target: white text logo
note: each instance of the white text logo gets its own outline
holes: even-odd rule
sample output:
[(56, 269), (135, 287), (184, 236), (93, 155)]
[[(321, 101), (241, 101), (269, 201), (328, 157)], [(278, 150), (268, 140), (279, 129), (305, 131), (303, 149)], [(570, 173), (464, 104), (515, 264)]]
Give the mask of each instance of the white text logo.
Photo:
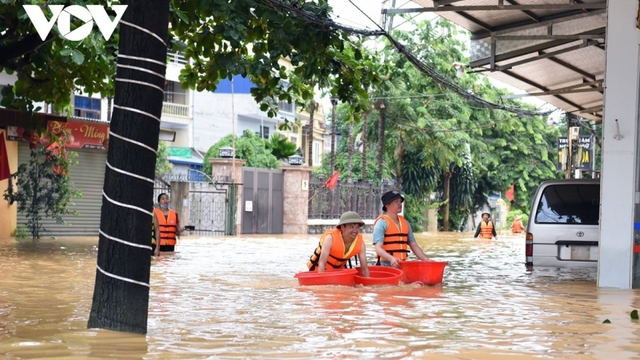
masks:
[[(115, 18), (112, 22), (103, 5), (87, 5), (86, 8), (78, 5), (73, 5), (65, 7), (64, 5), (48, 5), (52, 15), (51, 19), (46, 18), (41, 8), (37, 5), (23, 5), (28, 16), (31, 20), (39, 35), (43, 41), (47, 38), (57, 19), (59, 31), (65, 39), (73, 41), (80, 41), (87, 37), (92, 31), (94, 20), (105, 39), (109, 40), (118, 23), (122, 17), (128, 5), (113, 5), (112, 8), (116, 14)], [(71, 32), (71, 17), (72, 15), (85, 23)]]

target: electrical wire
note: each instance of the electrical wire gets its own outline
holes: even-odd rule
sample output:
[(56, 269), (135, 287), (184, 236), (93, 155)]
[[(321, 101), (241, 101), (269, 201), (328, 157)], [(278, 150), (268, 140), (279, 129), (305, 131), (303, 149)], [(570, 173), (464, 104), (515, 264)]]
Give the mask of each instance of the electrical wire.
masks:
[(385, 37), (394, 47), (401, 54), (421, 72), (468, 100), (482, 105), (487, 108), (507, 111), (522, 116), (545, 116), (556, 110), (541, 112), (537, 112), (524, 109), (491, 102), (474, 95), (458, 85), (452, 82), (444, 76), (439, 73), (434, 67), (421, 60), (387, 32), (378, 25), (379, 30), (368, 30), (358, 29), (337, 23), (331, 19), (322, 18), (311, 12), (304, 9), (299, 5), (292, 1), (274, 0), (257, 0), (267, 7), (280, 12), (287, 11), (309, 24), (319, 26), (326, 29), (339, 30), (349, 34), (370, 37)]

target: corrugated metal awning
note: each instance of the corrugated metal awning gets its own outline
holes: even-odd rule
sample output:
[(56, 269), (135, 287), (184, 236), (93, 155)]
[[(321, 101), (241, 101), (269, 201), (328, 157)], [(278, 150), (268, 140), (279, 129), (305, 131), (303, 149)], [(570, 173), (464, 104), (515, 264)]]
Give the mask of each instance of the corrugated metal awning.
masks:
[(522, 90), (570, 113), (600, 122), (602, 118), (603, 86), (605, 63), (606, 0), (412, 0), (421, 7), (383, 10), (388, 14), (424, 12), (434, 12), (471, 32), (470, 61), (468, 65), (471, 71), (484, 72), (489, 76)]

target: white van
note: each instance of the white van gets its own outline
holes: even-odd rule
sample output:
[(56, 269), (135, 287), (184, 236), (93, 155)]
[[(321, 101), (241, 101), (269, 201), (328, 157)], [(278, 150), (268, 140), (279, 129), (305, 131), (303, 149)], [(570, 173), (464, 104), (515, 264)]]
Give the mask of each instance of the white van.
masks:
[(539, 187), (533, 200), (526, 232), (526, 269), (531, 270), (535, 267), (596, 267), (598, 256), (600, 200), (600, 184), (599, 179), (566, 179), (545, 181)]

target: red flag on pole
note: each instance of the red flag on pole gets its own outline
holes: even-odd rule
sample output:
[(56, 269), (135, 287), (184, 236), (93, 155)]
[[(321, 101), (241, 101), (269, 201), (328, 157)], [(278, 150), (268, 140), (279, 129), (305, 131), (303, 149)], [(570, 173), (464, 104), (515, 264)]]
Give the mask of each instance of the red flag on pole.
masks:
[(508, 200), (513, 201), (514, 201), (515, 197), (514, 195), (515, 191), (515, 187), (513, 183), (512, 183), (510, 188), (509, 189), (505, 191), (505, 196)]
[(328, 187), (331, 191), (335, 187), (338, 181), (340, 171), (338, 169), (324, 184), (324, 186)]
[(0, 134), (0, 181), (7, 179), (11, 177), (8, 158), (7, 153), (5, 138), (4, 134)]

